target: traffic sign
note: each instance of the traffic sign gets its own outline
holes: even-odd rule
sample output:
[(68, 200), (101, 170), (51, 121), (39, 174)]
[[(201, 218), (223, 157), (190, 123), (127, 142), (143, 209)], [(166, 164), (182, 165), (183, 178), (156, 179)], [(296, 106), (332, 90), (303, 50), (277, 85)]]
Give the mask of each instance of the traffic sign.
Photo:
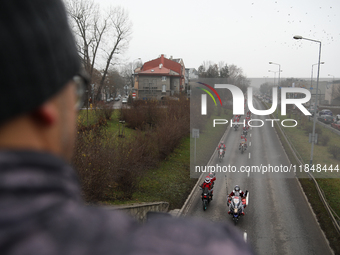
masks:
[(136, 93), (134, 93), (136, 92), (132, 93), (132, 97), (135, 98), (136, 98)]
[(199, 138), (199, 129), (192, 129), (192, 137), (195, 138)]

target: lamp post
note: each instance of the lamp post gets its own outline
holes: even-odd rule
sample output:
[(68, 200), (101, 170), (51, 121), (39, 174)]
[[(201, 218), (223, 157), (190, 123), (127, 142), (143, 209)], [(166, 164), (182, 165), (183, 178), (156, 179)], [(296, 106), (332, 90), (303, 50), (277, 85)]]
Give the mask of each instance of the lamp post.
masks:
[[(312, 65), (311, 76), (311, 89), (313, 87), (312, 83), (313, 79), (313, 67), (316, 65), (318, 65), (318, 63)], [(324, 64), (324, 62), (321, 62), (320, 64)]]
[(267, 78), (270, 76), (263, 76), (264, 79), (265, 77), (265, 83), (267, 83)]
[[(281, 68), (280, 64), (272, 62), (269, 62), (269, 64), (278, 65), (279, 66), (279, 70), (278, 73), (279, 71), (278, 82), (278, 86), (280, 89), (280, 78)], [(278, 117), (278, 110), (279, 112), (278, 108), (276, 112), (277, 114), (277, 119)], [(279, 101), (276, 102), (279, 104)], [(277, 99), (280, 99), (280, 95), (279, 98)], [(278, 93), (279, 95), (281, 94), (279, 93)]]
[[(319, 51), (318, 64), (317, 81), (316, 94), (316, 98), (318, 97), (318, 91), (319, 79), (320, 67), (321, 61), (320, 63), (321, 55), (321, 41), (319, 41), (302, 37), (303, 36), (295, 35), (293, 38), (297, 40), (301, 40), (302, 39), (319, 43)], [(312, 167), (313, 159), (313, 154), (315, 139), (315, 134), (316, 118), (317, 100), (316, 100), (316, 104), (314, 108), (313, 124), (312, 139), (311, 151), (310, 164), (310, 168)]]
[[(279, 66), (279, 70), (278, 73), (279, 71), (278, 82), (278, 86), (280, 86), (280, 73), (281, 71), (280, 64), (275, 63), (271, 62), (268, 63), (271, 64), (278, 65)], [(274, 85), (275, 85), (275, 84), (274, 83)]]
[(275, 87), (276, 74), (278, 71), (267, 70), (269, 71), (267, 72), (273, 72), (274, 74), (274, 85)]

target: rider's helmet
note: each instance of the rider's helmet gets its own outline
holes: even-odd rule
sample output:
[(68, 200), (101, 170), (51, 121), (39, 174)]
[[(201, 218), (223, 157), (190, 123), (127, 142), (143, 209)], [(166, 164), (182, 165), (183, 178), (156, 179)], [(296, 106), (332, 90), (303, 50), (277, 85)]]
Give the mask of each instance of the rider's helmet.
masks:
[(240, 188), (237, 184), (234, 188), (235, 191), (239, 192), (240, 190)]
[(210, 178), (208, 177), (205, 178), (205, 183), (210, 183)]
[(211, 172), (209, 175), (210, 178), (213, 178), (214, 176), (213, 172), (212, 174)]
[(220, 144), (224, 144), (223, 140), (222, 142), (221, 140)]

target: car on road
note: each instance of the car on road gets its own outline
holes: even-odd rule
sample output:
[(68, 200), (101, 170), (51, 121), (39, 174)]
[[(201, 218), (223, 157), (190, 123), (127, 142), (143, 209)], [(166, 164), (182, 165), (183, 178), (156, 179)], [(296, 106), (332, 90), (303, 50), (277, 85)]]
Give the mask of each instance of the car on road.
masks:
[(334, 122), (334, 120), (333, 116), (327, 115), (321, 115), (323, 116), (319, 116), (318, 119), (319, 121), (324, 123), (326, 124), (330, 124)]
[(319, 116), (326, 115), (334, 116), (333, 115), (333, 114), (331, 110), (327, 109), (324, 109), (319, 112)]
[(123, 98), (122, 100), (122, 104), (127, 104), (128, 101), (127, 98)]
[(332, 123), (331, 124), (332, 127), (338, 130), (340, 130), (340, 120), (336, 121)]
[[(310, 106), (308, 110), (313, 116), (314, 114), (315, 107), (311, 106), (311, 108)], [(316, 113), (318, 113), (319, 112), (317, 107), (316, 109)]]

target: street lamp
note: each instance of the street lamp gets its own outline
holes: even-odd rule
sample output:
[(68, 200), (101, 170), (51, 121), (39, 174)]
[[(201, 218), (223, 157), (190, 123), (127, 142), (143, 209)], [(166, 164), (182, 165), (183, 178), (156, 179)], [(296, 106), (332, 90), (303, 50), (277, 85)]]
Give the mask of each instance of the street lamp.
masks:
[[(303, 36), (296, 35), (292, 38), (299, 40), (302, 39), (319, 43), (319, 50), (318, 67), (317, 78), (316, 97), (317, 100), (318, 96), (318, 91), (319, 79), (320, 67), (321, 61), (320, 63), (321, 55), (321, 41), (319, 41), (302, 37)], [(315, 139), (315, 135), (316, 117), (317, 101), (316, 99), (316, 104), (314, 108), (313, 124), (312, 139), (311, 153), (310, 162), (310, 168), (312, 167), (313, 159), (313, 154)]]
[[(313, 68), (316, 64), (317, 65), (319, 64), (317, 63), (312, 65), (311, 76), (311, 89), (313, 87), (312, 83), (313, 77)], [(322, 64), (324, 64), (324, 62), (319, 63)]]
[(269, 71), (267, 72), (273, 72), (274, 74), (274, 85), (275, 87), (276, 74), (278, 71), (267, 70)]
[[(280, 78), (281, 68), (280, 64), (272, 62), (269, 62), (269, 64), (272, 64), (280, 66), (279, 67), (279, 72), (278, 70), (279, 73), (278, 82), (278, 86), (280, 89)], [(278, 108), (277, 110), (277, 119), (278, 117)], [(279, 100), (277, 103), (279, 104)], [(281, 99), (280, 97), (278, 98)], [(278, 94), (280, 95), (280, 93)], [(275, 84), (274, 85), (275, 87)]]
[[(280, 73), (281, 71), (280, 64), (275, 63), (271, 62), (268, 63), (271, 64), (278, 65), (279, 67), (279, 72), (278, 70), (279, 74), (278, 81), (278, 85), (280, 88)], [(274, 85), (275, 85), (275, 84), (274, 83)]]
[(264, 79), (265, 77), (265, 83), (267, 83), (267, 78), (270, 76), (263, 76)]

